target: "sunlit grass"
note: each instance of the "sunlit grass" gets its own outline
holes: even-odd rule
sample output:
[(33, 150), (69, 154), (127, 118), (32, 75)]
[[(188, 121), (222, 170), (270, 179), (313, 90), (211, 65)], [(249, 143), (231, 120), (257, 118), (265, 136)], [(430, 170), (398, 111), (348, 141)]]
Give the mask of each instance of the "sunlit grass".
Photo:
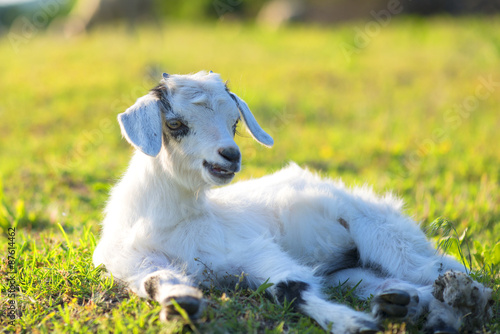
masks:
[[(363, 28), (363, 22), (326, 28), (298, 26), (274, 31), (243, 25), (196, 26), (170, 23), (162, 27), (144, 27), (130, 35), (120, 27), (103, 29), (71, 41), (42, 33), (14, 52), (7, 39), (0, 40), (0, 173), (3, 186), (0, 195), (0, 225), (5, 234), (8, 227), (17, 224), (18, 314), (17, 330), (24, 332), (110, 331), (123, 332), (179, 332), (187, 324), (180, 318), (166, 325), (158, 323), (159, 305), (128, 294), (113, 279), (101, 277), (101, 270), (92, 267), (91, 255), (99, 234), (99, 223), (108, 190), (125, 169), (132, 150), (121, 137), (115, 118), (160, 79), (161, 72), (184, 73), (204, 69), (219, 72), (233, 91), (246, 100), (263, 127), (274, 136), (276, 144), (271, 151), (258, 145), (244, 134), (237, 140), (243, 152), (244, 167), (238, 179), (262, 176), (294, 161), (333, 178), (341, 177), (350, 184), (371, 184), (378, 192), (393, 191), (405, 199), (408, 213), (430, 230), (430, 223), (442, 216), (451, 221), (457, 233), (448, 228), (448, 252), (471, 260), (474, 274), (495, 288), (498, 302), (500, 251), (500, 149), (500, 114), (500, 21), (496, 18), (455, 20), (444, 18), (427, 21), (416, 19), (394, 20), (348, 59), (340, 46), (354, 43), (357, 28)], [(202, 332), (323, 332), (314, 322), (245, 289), (232, 293), (214, 289), (206, 292), (209, 307), (200, 322), (193, 324)], [(331, 297), (344, 300), (365, 311), (369, 305), (333, 289)], [(497, 302), (490, 332), (500, 331)], [(0, 250), (6, 255), (7, 239), (2, 239)], [(6, 305), (4, 280), (0, 308)], [(436, 239), (447, 232), (442, 229), (431, 235)], [(6, 272), (6, 264), (2, 262), (0, 271)], [(413, 333), (416, 329), (402, 326)]]

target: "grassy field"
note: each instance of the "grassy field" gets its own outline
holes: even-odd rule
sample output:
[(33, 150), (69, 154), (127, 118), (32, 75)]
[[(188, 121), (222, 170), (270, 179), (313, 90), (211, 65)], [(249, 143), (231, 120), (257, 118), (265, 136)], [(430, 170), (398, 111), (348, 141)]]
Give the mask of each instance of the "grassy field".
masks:
[[(253, 26), (221, 24), (200, 26), (169, 23), (163, 27), (143, 27), (131, 35), (123, 28), (107, 28), (73, 40), (39, 33), (14, 46), (7, 38), (0, 39), (0, 244), (1, 264), (0, 331), (26, 333), (71, 332), (170, 333), (185, 332), (282, 333), (324, 333), (312, 320), (268, 301), (261, 291), (222, 291), (215, 286), (205, 293), (209, 305), (203, 317), (195, 323), (181, 317), (166, 324), (158, 322), (159, 304), (138, 299), (92, 266), (91, 255), (98, 239), (101, 214), (109, 190), (127, 166), (132, 150), (120, 135), (116, 117), (159, 80), (161, 72), (184, 73), (206, 69), (221, 73), (233, 91), (245, 99), (264, 128), (275, 138), (275, 147), (268, 151), (245, 135), (236, 139), (243, 152), (244, 166), (238, 180), (257, 177), (276, 170), (292, 160), (333, 178), (341, 177), (349, 184), (371, 184), (378, 192), (393, 191), (406, 200), (407, 210), (438, 243), (452, 245), (446, 250), (472, 264), (474, 277), (495, 289), (494, 319), (485, 328), (486, 333), (499, 333), (500, 237), (500, 20), (493, 18), (450, 18), (392, 20), (390, 24), (360, 39), (366, 23), (358, 22), (327, 28), (298, 26), (271, 32)], [(326, 292), (333, 298), (367, 311), (370, 305), (355, 298), (351, 292), (335, 286)], [(432, 231), (431, 224), (442, 216), (457, 229), (444, 238), (444, 231)], [(418, 327), (387, 323), (387, 333), (419, 333)], [(16, 316), (13, 326), (5, 314), (13, 304)], [(16, 262), (8, 263), (9, 251)], [(13, 298), (7, 292), (12, 282)], [(17, 228), (9, 239), (9, 228)]]

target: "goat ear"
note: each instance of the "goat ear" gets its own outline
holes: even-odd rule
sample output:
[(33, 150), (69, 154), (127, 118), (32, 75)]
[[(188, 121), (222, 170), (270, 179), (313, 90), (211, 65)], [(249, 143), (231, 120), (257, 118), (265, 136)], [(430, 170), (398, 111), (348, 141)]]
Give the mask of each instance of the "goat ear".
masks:
[(162, 127), (161, 114), (157, 98), (149, 94), (138, 99), (135, 104), (122, 113), (118, 115), (118, 119), (122, 133), (129, 143), (149, 156), (155, 157), (159, 154), (162, 144)]
[(245, 101), (238, 97), (236, 94), (229, 92), (230, 95), (236, 103), (238, 108), (240, 112), (241, 117), (247, 128), (254, 139), (265, 146), (269, 147), (273, 146), (274, 142), (273, 138), (263, 130), (257, 122), (247, 105)]

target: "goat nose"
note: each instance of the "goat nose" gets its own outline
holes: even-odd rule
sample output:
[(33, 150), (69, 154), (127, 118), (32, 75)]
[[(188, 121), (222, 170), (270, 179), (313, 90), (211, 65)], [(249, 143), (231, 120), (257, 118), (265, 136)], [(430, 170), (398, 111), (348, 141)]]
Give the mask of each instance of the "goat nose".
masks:
[(218, 150), (219, 154), (227, 160), (231, 162), (239, 162), (241, 157), (241, 155), (239, 149), (232, 147), (228, 147), (226, 148), (222, 148)]

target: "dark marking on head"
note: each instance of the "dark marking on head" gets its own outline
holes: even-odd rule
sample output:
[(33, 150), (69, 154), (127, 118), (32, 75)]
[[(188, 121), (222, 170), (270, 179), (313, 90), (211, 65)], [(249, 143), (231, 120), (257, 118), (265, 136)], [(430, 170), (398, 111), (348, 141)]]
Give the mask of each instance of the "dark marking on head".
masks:
[(358, 267), (361, 265), (360, 259), (360, 255), (358, 249), (354, 247), (335, 254), (330, 261), (322, 265), (316, 269), (316, 273), (322, 276), (330, 275), (341, 270)]
[[(151, 92), (158, 100), (159, 106), (163, 114), (175, 114), (172, 108), (169, 100), (168, 91), (167, 87), (161, 84), (150, 90)], [(180, 117), (175, 118), (182, 122), (182, 126), (177, 129), (170, 129), (164, 125), (163, 132), (163, 141), (166, 146), (169, 142), (170, 137), (179, 143), (183, 137), (187, 136), (190, 132), (187, 122)], [(171, 116), (168, 118), (172, 118)]]
[(233, 138), (237, 133), (239, 134), (237, 130), (238, 123), (240, 122), (240, 118), (238, 118), (234, 124), (232, 129), (233, 133)]
[(158, 294), (159, 282), (159, 277), (157, 276), (153, 276), (144, 282), (144, 287), (146, 292), (151, 299), (155, 300)]
[(166, 129), (164, 133), (167, 133), (167, 135), (176, 141), (179, 142), (186, 136), (191, 132), (185, 121), (182, 120), (182, 126), (177, 129), (171, 129), (166, 126)]
[(196, 133), (192, 131), (188, 126), (183, 124), (180, 128), (173, 130), (175, 129), (171, 129), (166, 125), (164, 123), (163, 132), (163, 142), (165, 146), (169, 146), (168, 145), (172, 139), (173, 140), (179, 143), (183, 138), (192, 133)]
[(341, 216), (339, 219), (338, 217), (338, 221), (348, 232), (349, 230), (349, 225), (346, 220), (344, 220)]
[(302, 295), (304, 291), (308, 290), (310, 286), (307, 283), (299, 281), (286, 281), (276, 284), (276, 298), (282, 305), (286, 299), (289, 303), (293, 301), (292, 308), (296, 312), (301, 305), (305, 304), (305, 300), (304, 300)]
[[(187, 121), (185, 121), (181, 116), (175, 117), (169, 117), (169, 120), (164, 120), (163, 127), (163, 142), (165, 147), (169, 145), (171, 140), (173, 140), (180, 143), (183, 138), (190, 134), (196, 134), (196, 132), (191, 129), (188, 125)], [(166, 122), (174, 120), (181, 122), (181, 126), (175, 129), (170, 128)]]
[(163, 114), (168, 113), (172, 111), (172, 108), (169, 99), (168, 94), (168, 90), (166, 86), (162, 84), (159, 84), (159, 85), (155, 87), (149, 91), (158, 99), (159, 107)]

